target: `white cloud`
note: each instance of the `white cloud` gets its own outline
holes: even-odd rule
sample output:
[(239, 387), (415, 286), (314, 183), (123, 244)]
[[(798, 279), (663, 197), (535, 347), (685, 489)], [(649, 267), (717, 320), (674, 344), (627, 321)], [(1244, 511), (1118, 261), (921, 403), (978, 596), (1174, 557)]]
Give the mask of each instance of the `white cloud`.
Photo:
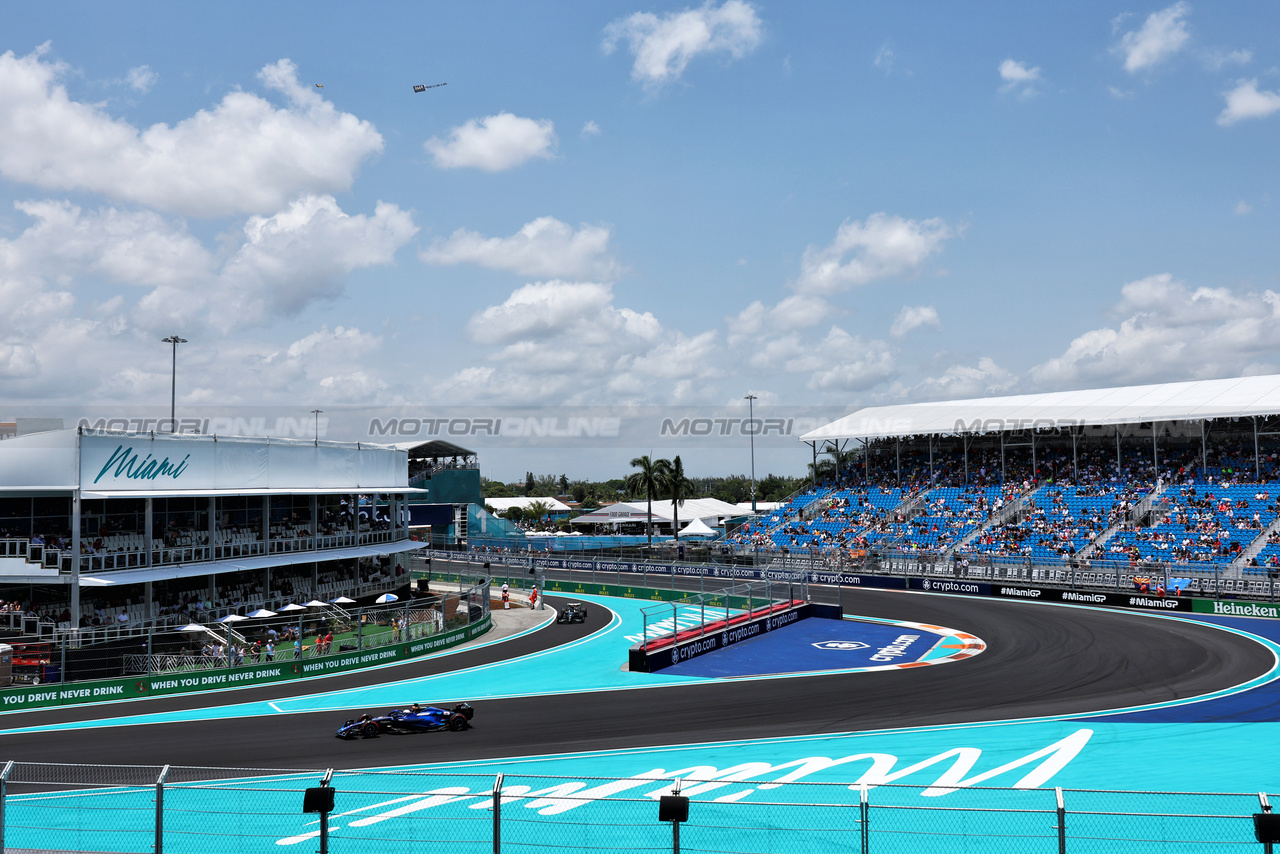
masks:
[(835, 311), (834, 307), (823, 298), (807, 294), (796, 294), (785, 298), (774, 306), (767, 308), (761, 300), (753, 302), (735, 316), (724, 318), (728, 329), (728, 340), (731, 345), (754, 339), (758, 341), (785, 332), (812, 327), (830, 318)]
[(1185, 18), (1191, 9), (1186, 2), (1178, 2), (1162, 10), (1150, 14), (1139, 29), (1127, 32), (1121, 38), (1114, 51), (1124, 56), (1124, 67), (1131, 74), (1154, 67), (1182, 50), (1189, 39)]
[(632, 78), (652, 89), (679, 79), (692, 59), (701, 54), (726, 53), (737, 60), (756, 48), (762, 39), (763, 24), (752, 5), (741, 0), (728, 0), (718, 7), (709, 1), (699, 8), (670, 13), (660, 17), (651, 13), (636, 13), (627, 18), (611, 22), (605, 29), (604, 51), (610, 55), (620, 42), (626, 41), (634, 57)]
[(865, 340), (858, 336), (852, 336), (838, 327), (832, 327), (827, 336), (813, 349), (812, 356), (792, 361), (790, 369), (802, 369), (814, 371), (807, 386), (816, 390), (863, 391), (894, 377), (897, 372), (895, 354), (887, 343), (877, 340)]
[(941, 323), (936, 309), (931, 306), (904, 306), (895, 319), (889, 333), (896, 338), (900, 338), (915, 329), (927, 326), (937, 329), (941, 329)]
[(595, 121), (589, 120), (584, 123), (579, 135), (584, 139), (593, 136), (597, 136), (601, 134), (601, 129)]
[(129, 70), (126, 81), (130, 87), (139, 92), (144, 93), (148, 92), (158, 80), (158, 75), (148, 65), (142, 65)]
[(425, 263), (443, 265), (469, 263), (532, 277), (613, 279), (619, 274), (619, 264), (610, 256), (608, 248), (611, 232), (607, 227), (583, 224), (575, 231), (571, 226), (547, 215), (531, 221), (509, 238), (487, 237), (461, 228), (445, 239), (438, 238), (419, 256)]
[(409, 215), (393, 205), (378, 203), (373, 216), (344, 214), (331, 196), (305, 196), (273, 217), (249, 217), (235, 243), (230, 235), (227, 261), (204, 247), (183, 225), (151, 212), (127, 212), (109, 208), (90, 212), (62, 201), (21, 202), (15, 206), (35, 222), (14, 240), (0, 240), (0, 308), (12, 317), (66, 316), (74, 306), (73, 288), (99, 299), (121, 285), (148, 289), (133, 306), (118, 309), (142, 330), (203, 327), (207, 322), (224, 332), (236, 327), (267, 324), (282, 316), (296, 315), (312, 302), (334, 298), (343, 292), (347, 276), (357, 268), (391, 263), (395, 252), (411, 239), (416, 230)]
[(1216, 121), (1221, 126), (1229, 126), (1244, 119), (1266, 117), (1280, 110), (1280, 93), (1258, 89), (1258, 79), (1239, 80), (1236, 88), (1224, 93), (1226, 106)]
[(1125, 285), (1114, 313), (1123, 318), (1117, 326), (1094, 329), (1075, 338), (1063, 354), (1038, 366), (1029, 373), (1039, 386), (1054, 388), (1083, 384), (1125, 384), (1219, 377), (1246, 373), (1262, 359), (1273, 358), (1280, 349), (1280, 295), (1272, 291), (1241, 292), (1223, 288), (1189, 288), (1168, 274), (1158, 274)]
[(891, 74), (894, 65), (895, 55), (888, 43), (884, 43), (878, 50), (873, 60), (873, 66), (883, 70), (886, 75)]
[(1039, 67), (1029, 68), (1024, 64), (1009, 58), (1001, 63), (998, 70), (1001, 78), (1004, 82), (1000, 89), (1002, 93), (1016, 92), (1019, 97), (1027, 98), (1036, 95), (1035, 84), (1041, 81), (1041, 71)]
[(794, 284), (795, 289), (803, 293), (831, 294), (880, 279), (903, 276), (916, 273), (927, 258), (941, 250), (944, 242), (959, 233), (939, 218), (918, 221), (877, 213), (868, 217), (865, 222), (847, 221), (840, 226), (832, 244), (822, 248), (811, 246), (806, 249), (802, 262), (801, 275)]
[(552, 157), (556, 138), (553, 121), (519, 117), (506, 112), (477, 120), (473, 119), (453, 129), (448, 142), (434, 137), (423, 144), (439, 168), (475, 168), (490, 172), (503, 171), (523, 164), (531, 159)]
[(953, 365), (947, 368), (941, 376), (926, 378), (910, 389), (906, 396), (916, 400), (939, 400), (989, 396), (1008, 392), (1017, 384), (1017, 378), (988, 357), (980, 357), (977, 366)]
[(1240, 200), (1236, 205), (1234, 209), (1235, 214), (1240, 215), (1246, 215), (1252, 212), (1252, 206), (1248, 204), (1245, 200)]
[(1252, 51), (1245, 49), (1232, 50), (1234, 51), (1216, 50), (1207, 51), (1200, 55), (1206, 67), (1213, 71), (1218, 71), (1229, 65), (1246, 65), (1253, 61)]
[(109, 208), (86, 212), (68, 202), (46, 201), (17, 202), (14, 207), (35, 222), (14, 241), (0, 241), (0, 254), (9, 273), (69, 282), (81, 276), (100, 277), (119, 284), (148, 287), (194, 285), (203, 282), (213, 263), (212, 254), (180, 225), (150, 211), (130, 212)]
[(553, 400), (561, 403), (671, 401), (688, 397), (703, 382), (717, 374), (718, 334), (711, 330), (691, 336), (665, 329), (652, 314), (616, 306), (609, 284), (550, 281), (528, 284), (514, 291), (502, 304), (488, 307), (473, 315), (467, 329), (471, 339), (490, 348), (485, 365), (470, 366), (454, 373), (436, 391), (445, 396), (460, 395), (473, 400), (500, 400), (506, 402), (539, 402)]
[(408, 242), (417, 230), (409, 214), (395, 205), (379, 201), (373, 216), (345, 214), (331, 196), (306, 196), (272, 217), (251, 217), (244, 226), (244, 242), (222, 270), (218, 280), (218, 294), (208, 302), (208, 312), (221, 329), (269, 322), (280, 315), (293, 316), (315, 301), (333, 299), (343, 292), (348, 275), (356, 269), (391, 264), (396, 251)]
[(107, 114), (101, 107), (72, 101), (58, 79), (67, 72), (64, 65), (42, 61), (40, 51), (19, 58), (11, 51), (0, 55), (0, 162), (0, 176), (53, 190), (82, 190), (185, 215), (207, 217), (248, 212), (264, 213), (278, 210), (300, 194), (349, 190), (364, 158), (383, 149), (383, 139), (369, 123), (337, 110), (313, 91), (298, 84), (294, 64), (286, 59), (265, 67), (258, 76), (262, 84), (285, 95), (289, 106), (280, 109), (258, 95), (232, 91), (212, 110), (202, 110), (172, 126), (160, 123), (141, 131)]

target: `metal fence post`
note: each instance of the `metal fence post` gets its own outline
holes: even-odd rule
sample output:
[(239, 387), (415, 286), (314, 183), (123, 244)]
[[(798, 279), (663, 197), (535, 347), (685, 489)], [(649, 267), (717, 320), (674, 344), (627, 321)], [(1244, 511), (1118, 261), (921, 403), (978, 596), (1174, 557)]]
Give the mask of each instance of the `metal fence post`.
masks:
[(1058, 840), (1058, 850), (1059, 854), (1066, 854), (1066, 837), (1065, 817), (1066, 813), (1062, 787), (1055, 787)]
[(866, 783), (860, 784), (860, 830), (861, 854), (869, 854), (869, 790)]
[[(1259, 792), (1258, 796), (1261, 809), (1263, 813), (1271, 813), (1272, 809), (1267, 796), (1266, 792)], [(1274, 846), (1272, 842), (1268, 841), (1264, 843), (1264, 854), (1273, 854)], [(2, 848), (0, 848), (0, 854), (2, 854)]]
[(500, 773), (496, 776), (492, 796), (493, 826), (492, 834), (493, 840), (493, 854), (500, 854), (501, 848), (501, 797), (504, 775)]
[(164, 784), (170, 769), (170, 765), (165, 765), (161, 770), (155, 784), (156, 791), (155, 804), (155, 839), (154, 848), (155, 854), (163, 854), (163, 804)]
[(5, 849), (4, 836), (5, 823), (4, 816), (4, 811), (6, 795), (7, 781), (14, 767), (14, 760), (9, 760), (2, 771), (0, 771), (0, 854), (3, 854)]

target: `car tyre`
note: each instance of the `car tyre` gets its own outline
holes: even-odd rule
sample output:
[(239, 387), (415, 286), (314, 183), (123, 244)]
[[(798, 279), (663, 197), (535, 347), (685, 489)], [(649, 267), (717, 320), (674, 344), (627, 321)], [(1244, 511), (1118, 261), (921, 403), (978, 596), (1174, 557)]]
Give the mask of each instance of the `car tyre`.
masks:
[(461, 714), (455, 714), (449, 719), (448, 726), (450, 730), (455, 732), (464, 730), (468, 727), (468, 722), (465, 716)]
[(378, 736), (378, 727), (376, 723), (370, 722), (364, 725), (361, 729), (361, 735), (365, 738), (374, 738)]

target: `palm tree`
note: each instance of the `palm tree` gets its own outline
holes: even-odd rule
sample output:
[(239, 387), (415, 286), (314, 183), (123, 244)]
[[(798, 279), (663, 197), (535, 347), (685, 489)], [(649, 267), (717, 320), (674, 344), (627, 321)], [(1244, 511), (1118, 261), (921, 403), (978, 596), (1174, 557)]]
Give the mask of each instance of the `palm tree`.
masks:
[(661, 475), (661, 488), (672, 500), (674, 519), (674, 532), (677, 542), (679, 537), (679, 508), (696, 489), (696, 485), (689, 479), (685, 475), (681, 458), (677, 454)]
[(630, 466), (639, 470), (629, 475), (625, 482), (625, 488), (632, 494), (645, 494), (648, 504), (648, 512), (646, 528), (647, 534), (647, 545), (651, 547), (652, 543), (652, 500), (662, 487), (662, 480), (670, 465), (669, 461), (663, 459), (653, 460), (647, 455), (631, 459)]
[(542, 500), (538, 500), (529, 503), (525, 508), (526, 515), (531, 515), (536, 519), (537, 523), (541, 523), (544, 517), (548, 515), (552, 508), (550, 503)]

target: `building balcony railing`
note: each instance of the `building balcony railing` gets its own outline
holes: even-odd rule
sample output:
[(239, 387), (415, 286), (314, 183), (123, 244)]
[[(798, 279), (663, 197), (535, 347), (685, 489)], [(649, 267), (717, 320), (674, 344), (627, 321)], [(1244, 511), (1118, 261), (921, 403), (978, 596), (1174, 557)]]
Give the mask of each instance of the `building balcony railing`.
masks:
[[(302, 552), (322, 552), (355, 547), (397, 542), (408, 538), (407, 531), (399, 536), (395, 530), (374, 530), (370, 531), (344, 531), (314, 536), (273, 538), (266, 540), (232, 538), (214, 545), (200, 544), (166, 545), (159, 539), (150, 551), (144, 547), (85, 553), (80, 556), (80, 572), (94, 573), (199, 563)], [(0, 538), (0, 558), (20, 558), (30, 563), (68, 575), (73, 572), (73, 555), (69, 549), (60, 549), (32, 543), (24, 538)]]

